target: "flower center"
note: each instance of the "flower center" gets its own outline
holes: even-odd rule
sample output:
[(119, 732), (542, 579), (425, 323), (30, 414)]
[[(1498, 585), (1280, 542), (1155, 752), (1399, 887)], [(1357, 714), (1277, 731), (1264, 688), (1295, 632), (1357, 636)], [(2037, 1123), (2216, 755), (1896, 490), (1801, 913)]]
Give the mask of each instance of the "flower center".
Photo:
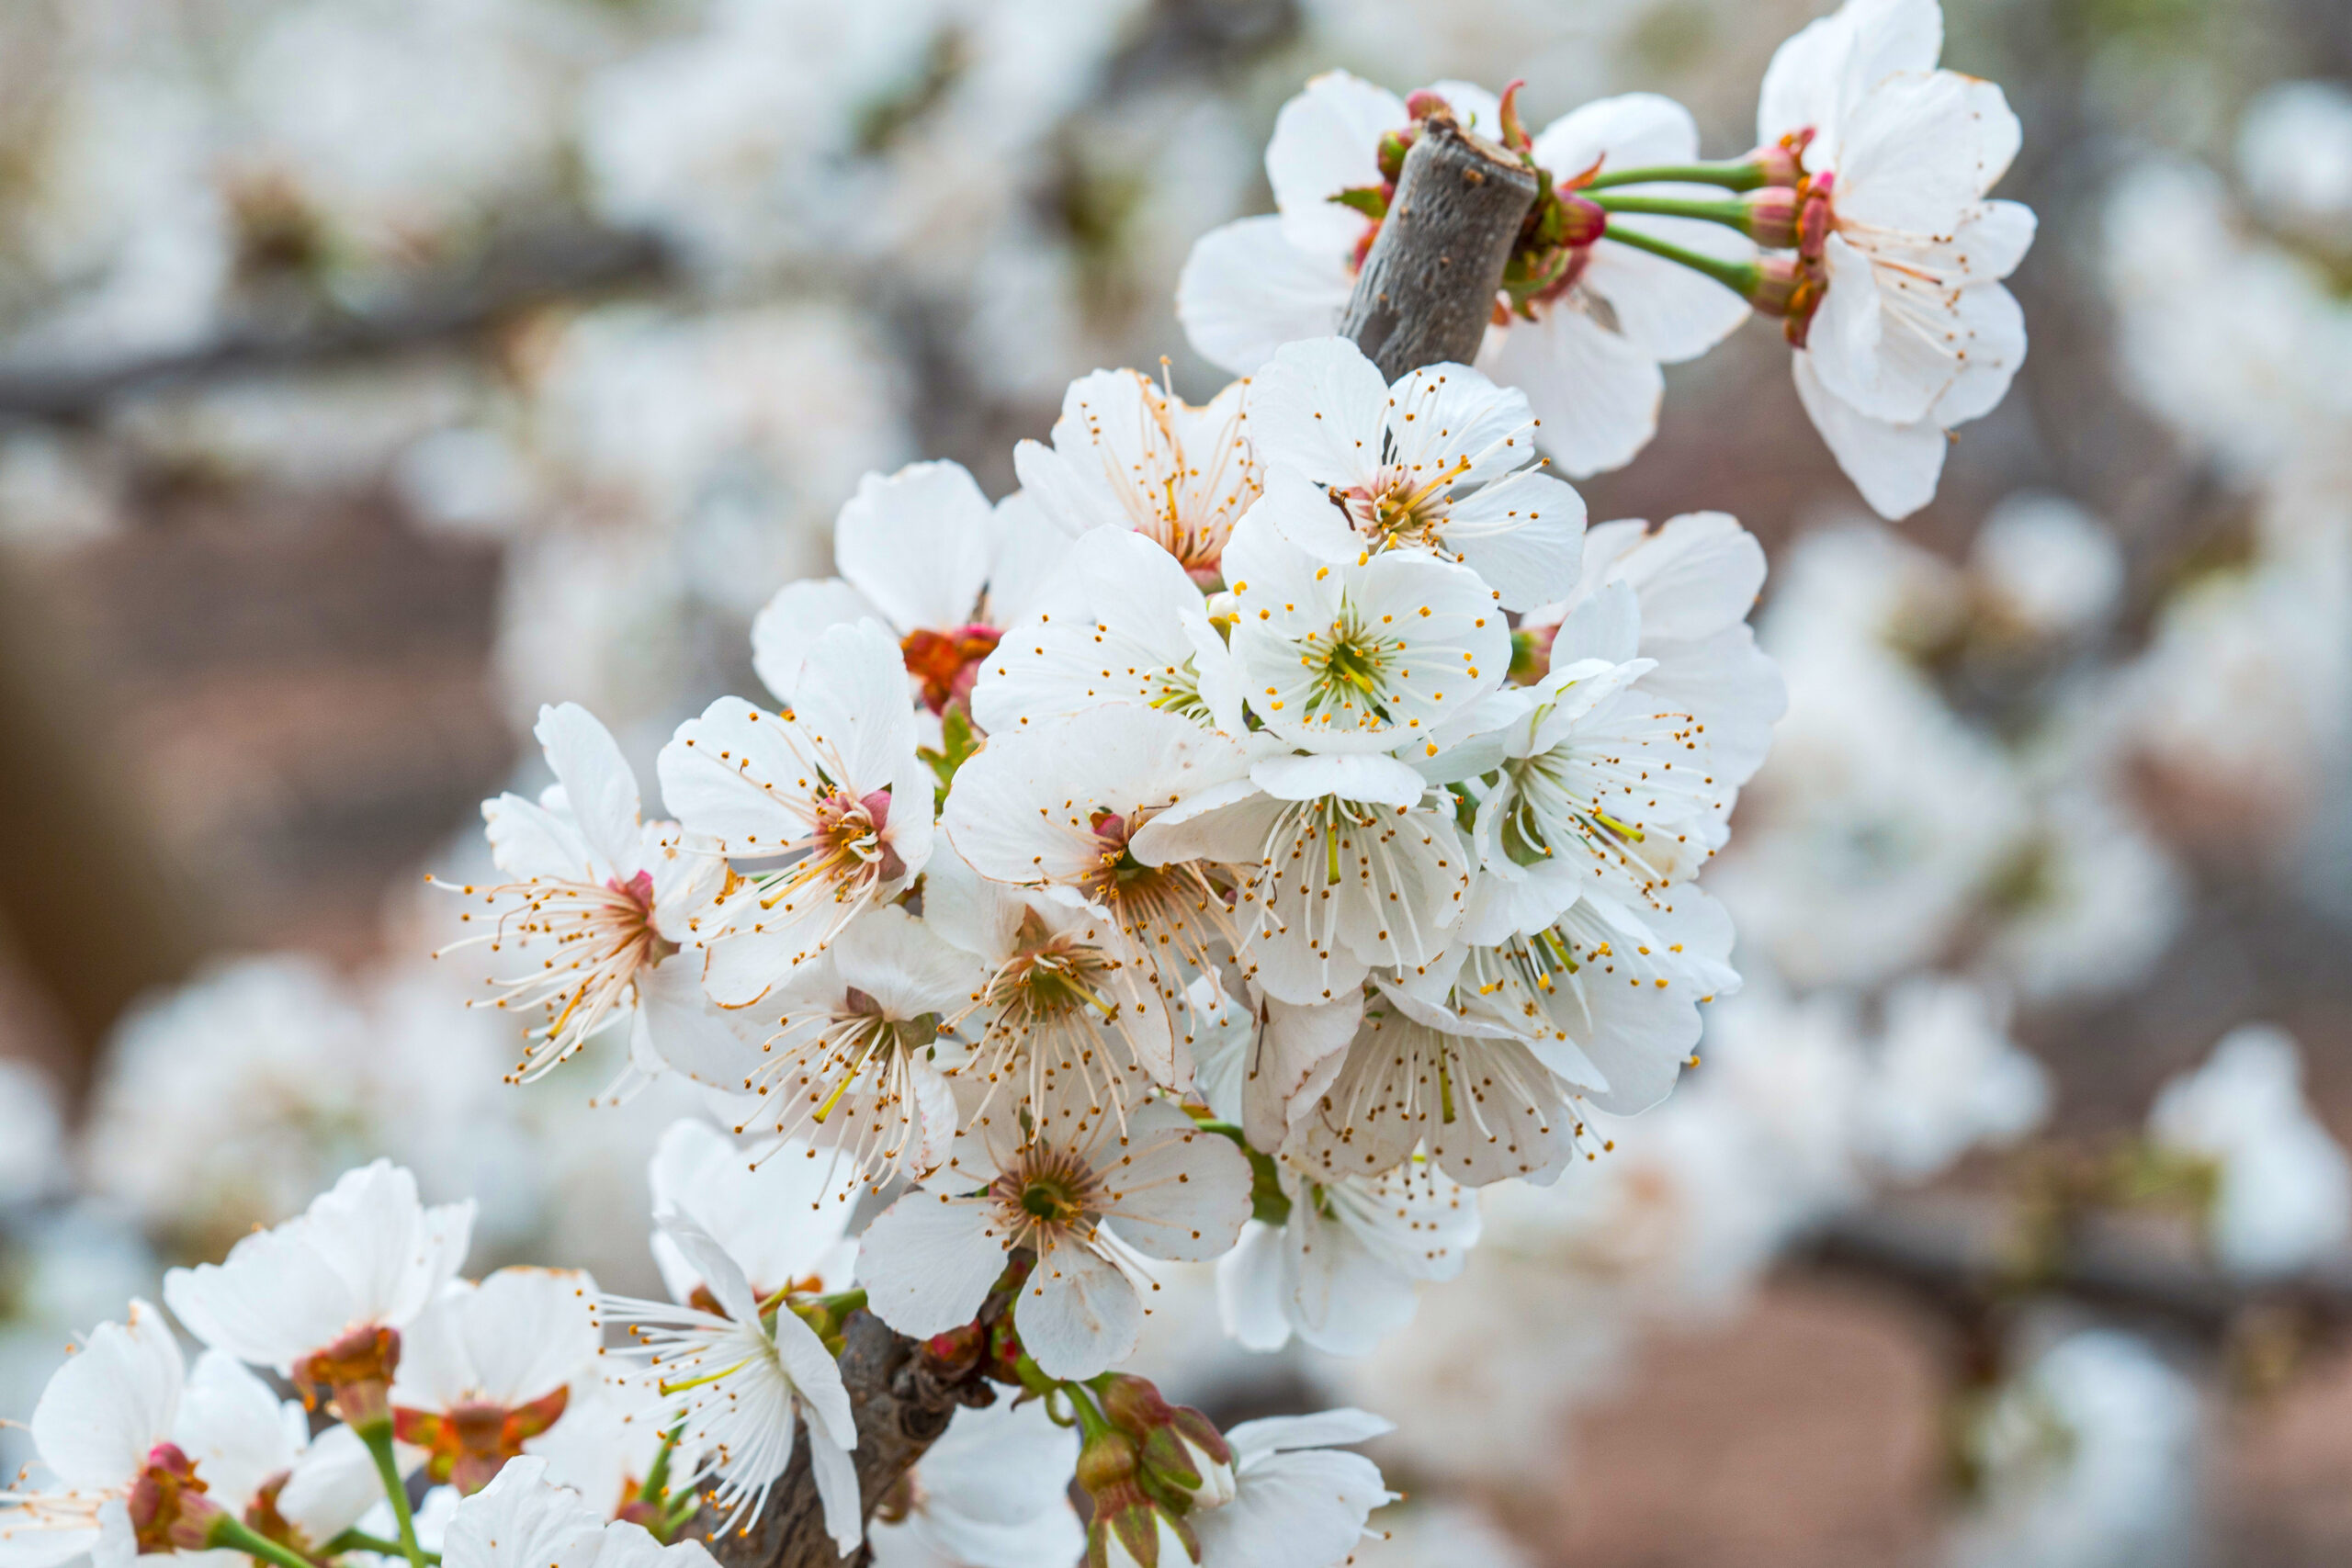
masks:
[(1378, 637), (1358, 625), (1345, 609), (1328, 633), (1317, 633), (1301, 642), (1301, 663), (1312, 671), (1312, 682), (1305, 705), (1307, 720), (1329, 725), (1336, 716), (1361, 728), (1389, 722), (1389, 716), (1382, 699), (1386, 691), (1389, 671), (1406, 649), (1402, 638)]
[(393, 1414), (395, 1435), (403, 1442), (427, 1450), (426, 1471), (432, 1481), (452, 1483), (461, 1495), (469, 1495), (488, 1484), (506, 1461), (522, 1453), (524, 1441), (547, 1431), (562, 1416), (568, 1404), (569, 1388), (560, 1387), (539, 1399), (513, 1409), (486, 1403), (458, 1404), (444, 1413), (395, 1407)]
[(1062, 1227), (1088, 1225), (1096, 1189), (1092, 1172), (1084, 1161), (1050, 1145), (1034, 1142), (990, 1186), (998, 1201), (1022, 1217), (1014, 1222), (1020, 1236), (1040, 1226)]
[(1374, 539), (1377, 547), (1430, 544), (1448, 518), (1446, 489), (1469, 469), (1468, 457), (1459, 458), (1433, 477), (1418, 484), (1410, 472), (1391, 466), (1373, 484), (1334, 492), (1333, 499), (1349, 515), (1357, 531)]
[(924, 628), (911, 632), (901, 641), (902, 658), (909, 673), (920, 681), (924, 701), (933, 713), (943, 713), (951, 703), (967, 700), (980, 666), (993, 651), (1001, 639), (1001, 630), (978, 623), (941, 631)]

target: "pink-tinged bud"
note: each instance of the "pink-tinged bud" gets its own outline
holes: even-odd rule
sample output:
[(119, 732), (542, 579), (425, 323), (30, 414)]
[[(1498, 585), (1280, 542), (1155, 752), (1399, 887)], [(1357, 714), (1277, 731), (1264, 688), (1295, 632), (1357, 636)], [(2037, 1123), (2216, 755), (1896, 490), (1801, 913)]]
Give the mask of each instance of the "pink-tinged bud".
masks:
[(1406, 102), (1407, 112), (1416, 122), (1441, 113), (1451, 117), (1453, 112), (1451, 105), (1443, 96), (1433, 90), (1424, 88), (1416, 90), (1408, 96)]
[(933, 1337), (925, 1341), (921, 1353), (927, 1368), (943, 1382), (957, 1382), (968, 1375), (982, 1360), (989, 1349), (989, 1332), (975, 1322)]
[(1402, 130), (1391, 130), (1383, 133), (1377, 145), (1376, 161), (1383, 180), (1391, 189), (1401, 176), (1404, 163), (1412, 144), (1418, 138), (1419, 121)]
[(208, 1484), (198, 1476), (195, 1464), (178, 1446), (166, 1442), (153, 1447), (125, 1501), (140, 1553), (202, 1551), (210, 1546), (216, 1524), (228, 1517), (222, 1508), (205, 1495)]
[(1748, 295), (1749, 304), (1760, 314), (1781, 317), (1784, 321), (1784, 335), (1792, 347), (1804, 348), (1811, 319), (1827, 288), (1826, 272), (1819, 263), (1782, 253), (1760, 256), (1756, 264), (1757, 281)]
[(1524, 79), (1514, 78), (1503, 90), (1499, 103), (1500, 139), (1503, 145), (1510, 151), (1525, 153), (1532, 151), (1532, 141), (1519, 115), (1516, 104), (1517, 94), (1525, 86)]
[(1797, 243), (1800, 213), (1805, 205), (1793, 186), (1770, 186), (1745, 194), (1741, 199), (1746, 211), (1745, 231), (1760, 245), (1775, 249), (1792, 249)]
[(1085, 1444), (1076, 1466), (1076, 1480), (1090, 1495), (1133, 1483), (1139, 1463), (1138, 1450), (1133, 1439), (1120, 1432), (1100, 1432)]
[(1604, 236), (1608, 226), (1608, 211), (1591, 198), (1564, 189), (1558, 195), (1558, 204), (1562, 216), (1561, 244), (1578, 249), (1588, 247)]
[(1815, 134), (1810, 127), (1782, 136), (1776, 143), (1758, 148), (1749, 154), (1747, 161), (1757, 168), (1766, 186), (1794, 186), (1804, 177), (1804, 154)]

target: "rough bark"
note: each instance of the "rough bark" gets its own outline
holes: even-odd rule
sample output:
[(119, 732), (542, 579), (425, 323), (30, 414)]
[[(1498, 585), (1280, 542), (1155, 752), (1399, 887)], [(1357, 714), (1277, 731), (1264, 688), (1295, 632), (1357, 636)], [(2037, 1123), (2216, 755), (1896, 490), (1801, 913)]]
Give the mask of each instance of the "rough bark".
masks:
[[(897, 1334), (863, 1309), (848, 1318), (839, 1363), (856, 1424), (855, 1469), (868, 1520), (945, 1427), (958, 1407), (990, 1404), (995, 1391), (977, 1372), (952, 1379), (940, 1377), (922, 1358), (918, 1342)], [(686, 1533), (707, 1543), (723, 1568), (839, 1568), (869, 1561), (864, 1546), (845, 1559), (837, 1554), (825, 1527), (804, 1428), (787, 1470), (776, 1483), (760, 1517), (745, 1528), (724, 1531), (707, 1509), (696, 1516)]]
[(1441, 114), (1429, 117), (1403, 164), (1393, 201), (1360, 271), (1353, 295), (1340, 327), (1391, 380), (1427, 364), (1473, 361), (1483, 339), (1516, 237), (1539, 189), (1535, 174), (1514, 157)]

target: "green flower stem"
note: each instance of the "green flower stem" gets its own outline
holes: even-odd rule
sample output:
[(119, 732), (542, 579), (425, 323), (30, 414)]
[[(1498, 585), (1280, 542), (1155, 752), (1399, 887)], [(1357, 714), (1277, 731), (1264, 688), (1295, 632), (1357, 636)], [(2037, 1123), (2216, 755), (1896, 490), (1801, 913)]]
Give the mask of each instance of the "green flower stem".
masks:
[[(354, 1529), (344, 1530), (330, 1540), (321, 1550), (322, 1556), (332, 1557), (349, 1551), (363, 1551), (388, 1557), (398, 1557), (402, 1555), (401, 1547), (396, 1543)], [(423, 1555), (428, 1564), (437, 1564), (441, 1560), (439, 1553), (427, 1551)]]
[(1664, 165), (1619, 170), (1604, 170), (1579, 188), (1586, 193), (1636, 183), (1683, 183), (1713, 185), (1739, 192), (1762, 187), (1766, 176), (1761, 165), (1747, 159), (1678, 165)]
[(1753, 264), (1730, 262), (1706, 256), (1635, 230), (1611, 227), (1606, 238), (1652, 254), (1702, 274), (1746, 299), (1753, 299), (1760, 280), (1759, 269)]
[(314, 1564), (294, 1551), (258, 1533), (232, 1515), (221, 1513), (209, 1529), (207, 1546), (239, 1551), (281, 1568), (315, 1568)]
[(1746, 231), (1750, 226), (1750, 210), (1745, 203), (1736, 200), (1693, 199), (1603, 192), (1592, 199), (1611, 213), (1646, 214), (1686, 218), (1714, 222)]
[(397, 1525), (399, 1551), (413, 1568), (426, 1568), (426, 1557), (418, 1541), (405, 1485), (399, 1472), (393, 1444), (393, 1434), (390, 1421), (377, 1421), (355, 1429), (373, 1458)]

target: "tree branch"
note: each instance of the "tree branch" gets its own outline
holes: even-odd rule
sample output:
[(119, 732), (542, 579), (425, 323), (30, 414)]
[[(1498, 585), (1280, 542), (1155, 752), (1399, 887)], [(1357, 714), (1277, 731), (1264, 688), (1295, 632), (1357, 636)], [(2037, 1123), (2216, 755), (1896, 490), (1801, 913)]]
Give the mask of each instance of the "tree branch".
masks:
[(1940, 1314), (1976, 1314), (1999, 1304), (2038, 1295), (2060, 1295), (2119, 1316), (2161, 1325), (2217, 1344), (2256, 1314), (2285, 1312), (2317, 1330), (2352, 1327), (2352, 1268), (2339, 1262), (2276, 1280), (2254, 1282), (2225, 1274), (2200, 1258), (2165, 1251), (2111, 1224), (2090, 1219), (2074, 1225), (2052, 1257), (2037, 1260), (2020, 1252), (2010, 1206), (1994, 1201), (1947, 1196), (1886, 1201), (1828, 1219), (1789, 1256), (1792, 1263), (1895, 1285)]
[(661, 246), (649, 234), (568, 226), (516, 237), (493, 248), (464, 274), (431, 280), (376, 310), (340, 314), (314, 311), (228, 326), (215, 339), (191, 348), (98, 363), (26, 364), (0, 367), (0, 416), (59, 421), (85, 418), (125, 393), (243, 371), (321, 364), (472, 335), (520, 310), (549, 300), (658, 279), (669, 265)]
[(1339, 332), (1353, 340), (1391, 382), (1418, 367), (1447, 362), (1471, 363), (1478, 353), (1519, 230), (1537, 195), (1536, 175), (1514, 156), (1461, 128), (1448, 114), (1430, 115), (1405, 160), (1393, 200), (1365, 258)]
[[(865, 1512), (869, 1521), (933, 1441), (944, 1433), (957, 1408), (991, 1404), (996, 1392), (975, 1370), (959, 1377), (944, 1377), (921, 1355), (918, 1342), (897, 1334), (862, 1308), (848, 1317), (839, 1364), (855, 1420), (857, 1443), (853, 1454)], [(836, 1568), (842, 1563), (864, 1564), (871, 1553), (864, 1547), (845, 1559), (837, 1554), (827, 1531), (810, 1466), (809, 1446), (804, 1431), (787, 1467), (758, 1517), (736, 1530), (721, 1529), (707, 1507), (696, 1516), (685, 1533), (707, 1542), (723, 1568)]]

